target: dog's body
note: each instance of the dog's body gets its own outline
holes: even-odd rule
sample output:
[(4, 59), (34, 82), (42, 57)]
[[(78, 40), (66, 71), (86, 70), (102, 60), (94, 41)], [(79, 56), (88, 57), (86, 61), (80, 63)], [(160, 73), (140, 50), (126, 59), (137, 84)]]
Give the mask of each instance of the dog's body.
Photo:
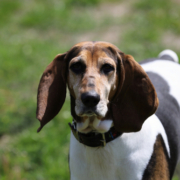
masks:
[[(160, 133), (165, 141), (169, 154), (169, 147), (167, 141), (167, 137), (161, 124), (156, 116), (153, 115), (145, 122), (141, 131), (136, 133), (125, 133), (120, 137), (109, 143), (105, 147), (99, 148), (94, 148), (85, 146), (81, 144), (71, 135), (70, 154), (70, 160), (71, 180), (78, 180), (83, 179), (92, 180), (100, 180), (111, 180), (113, 176), (113, 180), (141, 180), (143, 176), (145, 170), (148, 166), (151, 156), (154, 152), (154, 145)], [(169, 179), (165, 177), (168, 175), (166, 169), (161, 170), (163, 169), (159, 161), (160, 166), (156, 168), (157, 173), (154, 179), (161, 179), (161, 175), (163, 180)], [(166, 164), (162, 165), (167, 168)], [(168, 162), (161, 162), (166, 163)]]
[[(70, 153), (70, 159), (71, 179), (74, 180), (84, 179), (91, 180), (100, 180), (111, 180), (113, 176), (113, 180), (130, 180), (151, 179), (168, 179), (171, 172), (171, 177), (179, 156), (180, 134), (180, 113), (179, 109), (180, 103), (180, 66), (173, 62), (166, 60), (171, 57), (167, 57), (166, 59), (159, 58), (142, 62), (141, 64), (149, 76), (156, 89), (160, 103), (159, 107), (155, 114), (149, 117), (145, 122), (140, 132), (132, 133), (125, 133), (120, 137), (109, 143), (105, 147), (97, 149), (85, 146), (81, 144), (71, 134)], [(161, 145), (159, 147), (159, 152), (155, 151), (154, 146), (157, 141), (161, 141)], [(154, 160), (158, 164), (153, 167), (151, 167)], [(170, 157), (171, 162), (167, 161)], [(158, 160), (157, 156), (161, 156)], [(170, 172), (168, 172), (168, 168), (170, 168)]]
[[(103, 147), (90, 147), (78, 141), (73, 134), (71, 135), (69, 161), (71, 176), (71, 180), (153, 180), (166, 180), (171, 179), (177, 162), (179, 157), (180, 143), (180, 65), (173, 61), (178, 61), (176, 54), (171, 51), (166, 51), (161, 53), (159, 58), (142, 62), (141, 65), (146, 72), (143, 71), (139, 65), (135, 63), (131, 56), (125, 55), (114, 46), (108, 43), (97, 42), (85, 42), (74, 47), (67, 53), (60, 56), (57, 64), (57, 56), (54, 61), (46, 70), (40, 82), (38, 97), (38, 107), (37, 114), (38, 118), (41, 122), (41, 126), (39, 130), (50, 120), (55, 116), (60, 109), (65, 99), (56, 94), (54, 89), (64, 91), (61, 86), (65, 82), (62, 77), (61, 73), (58, 74), (59, 63), (68, 73), (67, 83), (70, 90), (72, 115), (77, 125), (77, 131), (83, 134), (103, 134), (110, 131), (112, 126), (121, 134), (115, 139), (109, 142)], [(68, 71), (63, 63), (65, 58), (69, 65)], [(52, 98), (57, 99), (62, 103), (53, 102)], [(60, 81), (61, 85), (58, 86), (56, 80)], [(158, 103), (157, 94), (159, 99), (159, 106), (157, 110)], [(84, 48), (77, 49), (82, 46)], [(133, 73), (133, 77), (129, 76)], [(130, 83), (126, 83), (131, 79)], [(55, 109), (58, 105), (58, 110)]]

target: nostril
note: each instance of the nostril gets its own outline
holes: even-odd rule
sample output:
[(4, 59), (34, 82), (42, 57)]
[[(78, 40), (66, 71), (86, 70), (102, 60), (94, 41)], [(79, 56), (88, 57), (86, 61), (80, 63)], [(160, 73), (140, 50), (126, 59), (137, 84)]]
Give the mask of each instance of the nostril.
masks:
[(99, 93), (98, 95), (95, 91), (91, 91), (89, 92), (84, 93), (81, 95), (81, 99), (84, 105), (88, 107), (93, 107), (97, 105), (100, 100), (100, 98)]

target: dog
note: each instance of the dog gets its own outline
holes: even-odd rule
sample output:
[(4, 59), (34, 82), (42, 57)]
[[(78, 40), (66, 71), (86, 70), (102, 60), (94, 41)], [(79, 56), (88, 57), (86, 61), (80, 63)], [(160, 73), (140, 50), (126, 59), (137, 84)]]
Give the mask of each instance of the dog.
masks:
[(38, 89), (37, 102), (37, 118), (40, 122), (39, 132), (43, 126), (55, 117), (60, 110), (65, 100), (66, 94), (66, 86), (68, 86), (71, 100), (71, 113), (73, 118), (73, 122), (69, 124), (72, 131), (70, 141), (69, 160), (70, 174), (71, 180), (168, 180), (172, 178), (177, 163), (179, 158), (180, 142), (180, 67), (176, 53), (170, 50), (162, 51), (157, 58), (153, 58), (142, 61), (140, 64), (135, 61), (133, 57), (122, 52), (114, 45), (106, 42), (92, 41), (78, 43), (65, 53), (57, 55), (53, 61), (48, 65), (41, 78)]

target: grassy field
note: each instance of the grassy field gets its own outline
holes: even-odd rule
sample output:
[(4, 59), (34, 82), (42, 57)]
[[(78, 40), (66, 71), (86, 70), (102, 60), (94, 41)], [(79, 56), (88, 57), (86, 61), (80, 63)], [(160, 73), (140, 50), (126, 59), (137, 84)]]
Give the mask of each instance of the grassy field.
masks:
[[(120, 1), (114, 0), (110, 2), (103, 0), (79, 0), (77, 4), (72, 0), (33, 0), (29, 1), (11, 0), (0, 0), (0, 115), (0, 179), (3, 180), (69, 180), (68, 159), (68, 155), (70, 132), (67, 123), (72, 121), (69, 111), (69, 96), (60, 114), (52, 121), (39, 133), (35, 132), (40, 125), (35, 116), (36, 108), (36, 95), (38, 83), (41, 75), (46, 66), (52, 61), (56, 54), (61, 53), (66, 51), (75, 44), (81, 41), (92, 40), (97, 40), (108, 41), (115, 44), (125, 53), (133, 55), (136, 60), (139, 61), (145, 58), (156, 57), (162, 49), (168, 48), (174, 50), (180, 56), (180, 0), (160, 0), (156, 1), (142, 0), (122, 0)], [(180, 174), (177, 170), (173, 180), (180, 180)]]

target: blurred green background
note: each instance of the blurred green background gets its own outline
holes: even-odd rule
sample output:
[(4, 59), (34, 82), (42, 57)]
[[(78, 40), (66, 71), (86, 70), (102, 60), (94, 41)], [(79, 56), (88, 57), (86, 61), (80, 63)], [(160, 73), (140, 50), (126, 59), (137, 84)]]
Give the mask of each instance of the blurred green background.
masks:
[[(143, 0), (114, 0), (110, 2), (106, 0), (80, 0), (78, 1), (70, 0), (0, 0), (0, 180), (69, 180), (68, 157), (70, 130), (67, 123), (72, 121), (69, 111), (69, 95), (62, 110), (56, 118), (44, 127), (40, 133), (36, 133), (39, 123), (35, 116), (36, 108), (36, 96), (37, 88), (41, 74), (48, 64), (52, 61), (56, 54), (65, 52), (70, 49), (73, 45), (81, 41), (92, 40), (99, 40), (111, 42), (117, 46), (125, 53), (133, 55), (137, 61), (151, 57), (156, 57), (163, 49), (168, 48), (174, 50), (180, 56), (180, 0), (159, 0), (155, 1)], [(173, 180), (177, 180), (180, 178), (178, 168)]]

